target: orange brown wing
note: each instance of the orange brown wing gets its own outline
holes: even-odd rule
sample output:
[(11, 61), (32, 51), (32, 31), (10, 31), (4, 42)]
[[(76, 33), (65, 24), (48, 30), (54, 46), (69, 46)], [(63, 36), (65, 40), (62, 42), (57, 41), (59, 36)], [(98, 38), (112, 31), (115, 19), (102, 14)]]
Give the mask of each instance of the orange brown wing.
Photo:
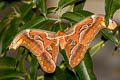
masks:
[(32, 29), (28, 29), (26, 30), (25, 30), (18, 34), (9, 47), (10, 48), (16, 49), (17, 48), (20, 46), (24, 46), (30, 50), (36, 57), (37, 55), (37, 58), (40, 64), (44, 71), (49, 72), (47, 73), (51, 73), (55, 71), (56, 65), (55, 65), (58, 53), (58, 45), (56, 45), (58, 40), (57, 41), (55, 34), (57, 33), (45, 31), (44, 30)]
[[(64, 36), (66, 42), (64, 44), (64, 48), (66, 52), (67, 56), (68, 57), (70, 66), (73, 67), (77, 66), (84, 57), (84, 56), (89, 45), (94, 38), (95, 36), (101, 29), (106, 28), (104, 20), (104, 16), (100, 15), (92, 15), (92, 16), (85, 19), (77, 24), (73, 27), (67, 30), (65, 30), (65, 36), (64, 34), (65, 38)], [(116, 27), (116, 23), (110, 20), (109, 19), (109, 24), (108, 29), (115, 29)]]

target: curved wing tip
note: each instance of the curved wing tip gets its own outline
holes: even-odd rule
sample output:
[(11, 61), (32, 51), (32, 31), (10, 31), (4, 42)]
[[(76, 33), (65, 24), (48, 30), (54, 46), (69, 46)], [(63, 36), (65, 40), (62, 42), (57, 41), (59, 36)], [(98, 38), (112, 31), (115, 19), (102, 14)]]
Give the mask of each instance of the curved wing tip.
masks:
[(109, 24), (108, 29), (113, 30), (117, 27), (117, 23), (114, 21), (110, 19), (109, 20)]
[(56, 67), (52, 68), (54, 69), (48, 68), (43, 68), (43, 72), (44, 71), (48, 73), (52, 73), (55, 72)]
[(10, 49), (14, 49), (12, 44), (8, 47), (9, 51)]
[(72, 69), (73, 68), (75, 67), (80, 63), (76, 63), (69, 61), (69, 63)]

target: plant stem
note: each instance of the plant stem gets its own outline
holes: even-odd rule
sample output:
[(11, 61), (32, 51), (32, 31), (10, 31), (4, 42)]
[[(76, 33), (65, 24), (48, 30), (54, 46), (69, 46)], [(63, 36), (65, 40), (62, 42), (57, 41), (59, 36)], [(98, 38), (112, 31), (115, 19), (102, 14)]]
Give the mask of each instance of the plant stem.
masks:
[(118, 45), (120, 45), (120, 39), (118, 42)]
[(104, 40), (101, 40), (101, 41), (94, 45), (89, 49), (91, 51), (96, 48), (104, 44)]
[(91, 58), (92, 57), (100, 50), (100, 46), (91, 54)]
[(58, 21), (58, 19), (54, 18), (48, 18), (48, 20), (53, 20)]
[(91, 55), (92, 58), (100, 49), (102, 44), (103, 45), (104, 44), (104, 40), (101, 40), (101, 41), (90, 48), (89, 51), (91, 51), (96, 48), (97, 48)]
[(43, 76), (39, 76), (38, 75), (37, 80), (44, 80), (44, 76), (42, 75)]

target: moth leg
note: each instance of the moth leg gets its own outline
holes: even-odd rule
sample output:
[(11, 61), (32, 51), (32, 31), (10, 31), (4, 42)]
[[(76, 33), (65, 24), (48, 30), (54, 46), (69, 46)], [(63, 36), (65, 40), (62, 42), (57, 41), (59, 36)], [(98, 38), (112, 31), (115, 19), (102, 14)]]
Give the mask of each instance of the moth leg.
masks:
[(71, 51), (71, 55), (69, 59), (69, 63), (72, 68), (78, 65), (82, 59), (83, 59), (86, 52), (87, 47), (81, 44), (77, 44), (73, 50)]
[(52, 57), (48, 52), (44, 52), (39, 56), (37, 56), (37, 58), (42, 68), (45, 72), (51, 73), (55, 71), (56, 65), (55, 67), (55, 63), (52, 59)]

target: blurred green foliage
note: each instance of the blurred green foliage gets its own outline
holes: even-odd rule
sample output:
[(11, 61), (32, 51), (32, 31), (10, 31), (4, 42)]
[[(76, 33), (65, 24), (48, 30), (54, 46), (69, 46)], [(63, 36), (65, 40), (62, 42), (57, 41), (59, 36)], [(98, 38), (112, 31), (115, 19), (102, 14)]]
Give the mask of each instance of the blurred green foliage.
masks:
[[(63, 30), (65, 29), (72, 24), (74, 24), (87, 17), (93, 14), (92, 12), (83, 10), (84, 4), (87, 1), (83, 0), (59, 0), (58, 4), (59, 5), (55, 7), (51, 7), (47, 8), (46, 1), (48, 0), (10, 0), (12, 1), (6, 0), (1, 0), (0, 3), (0, 9), (1, 13), (4, 9), (8, 8), (10, 9), (9, 13), (4, 16), (2, 20), (0, 20), (0, 40), (2, 44), (2, 49), (0, 56), (0, 80), (11, 80), (15, 79), (26, 80), (97, 80), (96, 76), (93, 70), (93, 63), (90, 55), (89, 52), (96, 48), (97, 48), (94, 54), (98, 51), (98, 50), (106, 41), (111, 40), (116, 46), (114, 52), (118, 49), (118, 45), (120, 45), (120, 40), (119, 40), (115, 37), (120, 34), (120, 28), (119, 28), (114, 32), (110, 31), (106, 29), (102, 30), (101, 31), (105, 37), (100, 39), (102, 40), (101, 41), (95, 45), (94, 44), (91, 48), (90, 47), (86, 53), (85, 57), (79, 65), (73, 69), (71, 69), (68, 63), (68, 60), (65, 54), (65, 50), (60, 50), (60, 52), (63, 56), (65, 60), (61, 62), (61, 65), (57, 66), (56, 70), (54, 73), (48, 74), (44, 72), (41, 72), (45, 74), (39, 75), (37, 74), (39, 70), (40, 69), (41, 69), (35, 56), (32, 54), (26, 49), (22, 47), (19, 48), (17, 52), (17, 56), (13, 57), (7, 56), (7, 54), (11, 54), (8, 51), (8, 47), (15, 36), (18, 33), (22, 30), (29, 28), (36, 28), (45, 29), (50, 31), (54, 31)], [(105, 0), (105, 8), (106, 16), (105, 14), (106, 20), (106, 25), (108, 25), (108, 19), (113, 17), (114, 13), (120, 8), (120, 0)], [(57, 18), (52, 17), (48, 17), (50, 14), (55, 15), (53, 14), (58, 14)], [(62, 9), (68, 6), (68, 10), (64, 11)], [(69, 21), (69, 23), (62, 22), (63, 19)], [(29, 64), (29, 68), (26, 68), (26, 64)], [(51, 23), (53, 24), (48, 24)], [(14, 52), (13, 55), (15, 54)]]

